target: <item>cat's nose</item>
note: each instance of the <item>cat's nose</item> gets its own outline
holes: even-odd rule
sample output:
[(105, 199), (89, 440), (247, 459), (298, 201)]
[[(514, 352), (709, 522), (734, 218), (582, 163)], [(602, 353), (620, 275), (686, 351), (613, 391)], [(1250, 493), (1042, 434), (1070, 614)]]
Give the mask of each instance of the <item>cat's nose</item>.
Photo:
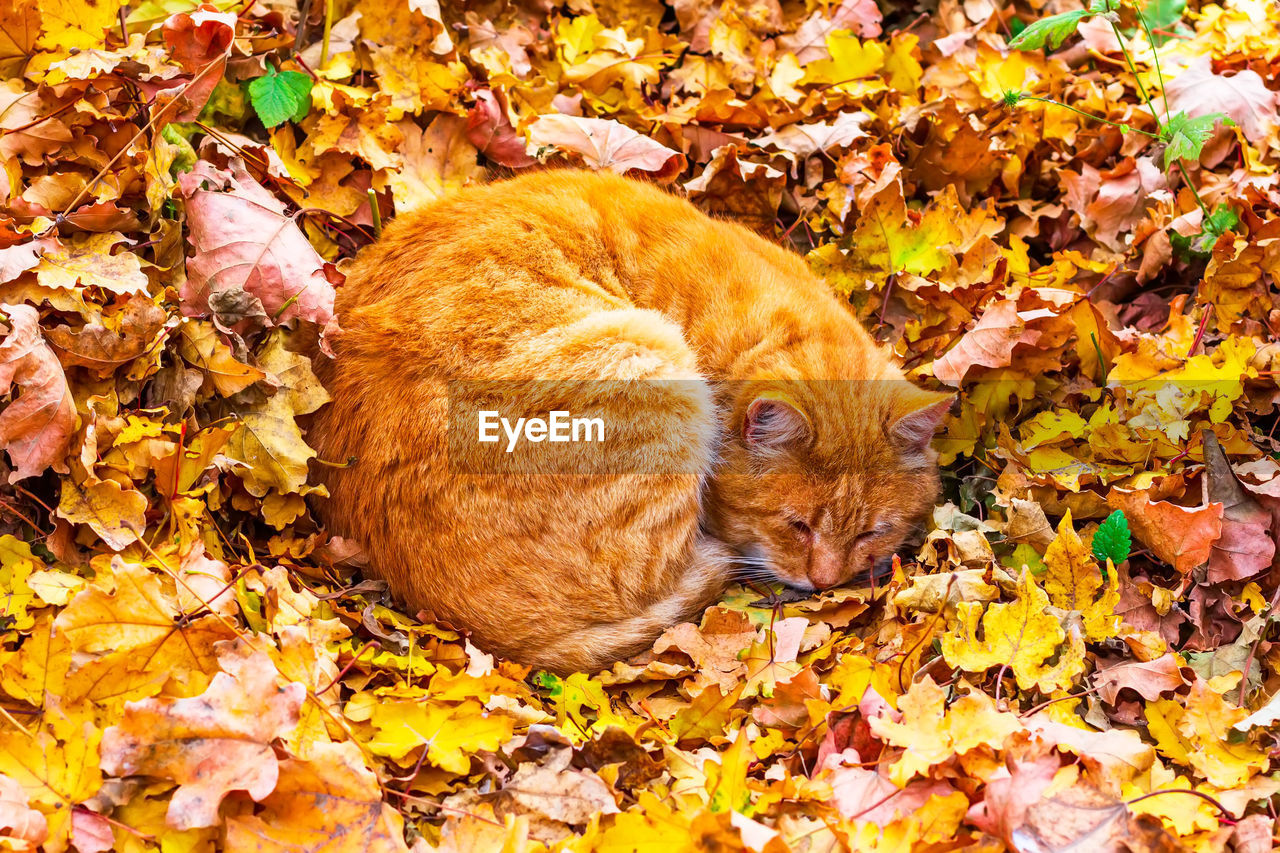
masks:
[(806, 574), (810, 582), (818, 589), (824, 589), (838, 585), (843, 580), (844, 554), (832, 547), (820, 536), (815, 536), (812, 545), (813, 550)]

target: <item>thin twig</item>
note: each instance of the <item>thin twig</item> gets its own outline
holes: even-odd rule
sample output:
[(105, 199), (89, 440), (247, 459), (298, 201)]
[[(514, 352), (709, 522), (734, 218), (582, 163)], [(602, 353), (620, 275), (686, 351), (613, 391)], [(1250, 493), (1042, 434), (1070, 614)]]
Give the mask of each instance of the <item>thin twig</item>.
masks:
[[(181, 97), (212, 68), (221, 67), (224, 63), (214, 61), (205, 66), (189, 81), (181, 87), (174, 97), (155, 114), (147, 122), (107, 163), (77, 194), (69, 205), (64, 208), (64, 212), (74, 211), (83, 199), (124, 155), (132, 148), (134, 144), (154, 126), (161, 116), (178, 104)], [(45, 236), (60, 224), (56, 220), (39, 236)]]
[[(1266, 633), (1265, 626), (1252, 645), (1244, 667), (1237, 703), (1238, 707), (1244, 707), (1246, 698), (1249, 673), (1255, 656), (1261, 642)], [(1269, 618), (1280, 602), (1280, 587), (1278, 587), (1273, 596), (1265, 612), (1265, 616)], [(1266, 620), (1264, 617), (1264, 626)]]

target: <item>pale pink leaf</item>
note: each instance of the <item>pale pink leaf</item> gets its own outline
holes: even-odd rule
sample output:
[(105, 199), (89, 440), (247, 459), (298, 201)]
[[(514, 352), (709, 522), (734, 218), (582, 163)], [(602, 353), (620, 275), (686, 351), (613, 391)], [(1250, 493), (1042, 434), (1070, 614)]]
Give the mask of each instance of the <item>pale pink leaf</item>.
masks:
[(752, 140), (752, 144), (761, 147), (774, 147), (782, 151), (791, 153), (803, 158), (822, 151), (847, 149), (856, 139), (865, 138), (869, 135), (861, 127), (874, 117), (862, 111), (842, 113), (830, 122), (820, 122), (791, 124)]
[(855, 750), (847, 750), (843, 753), (829, 755), (821, 769), (826, 771), (825, 778), (831, 786), (833, 803), (842, 816), (848, 820), (870, 821), (880, 826), (885, 826), (920, 809), (934, 796), (947, 796), (956, 790), (943, 780), (915, 781), (900, 789), (890, 780), (875, 770), (856, 766), (861, 761)]
[(14, 779), (6, 775), (0, 775), (0, 837), (19, 839), (33, 845), (40, 845), (48, 838), (47, 820), (42, 813), (29, 807), (29, 798), (25, 789)]
[(967, 815), (968, 820), (985, 832), (1012, 842), (1015, 831), (1023, 825), (1028, 809), (1040, 800), (1042, 794), (1052, 781), (1062, 762), (1054, 754), (1045, 754), (1033, 760), (1014, 761), (1011, 769), (1001, 767), (987, 779), (982, 802), (973, 804)]
[(1249, 69), (1236, 72), (1230, 76), (1212, 73), (1209, 56), (1201, 56), (1165, 85), (1170, 112), (1185, 112), (1194, 118), (1214, 113), (1224, 113), (1234, 120), (1248, 140), (1256, 145), (1265, 146), (1273, 138), (1280, 123), (1277, 116), (1277, 94), (1268, 88), (1260, 75)]
[(934, 374), (940, 381), (957, 388), (971, 366), (1002, 367), (1010, 365), (1015, 347), (1020, 344), (1033, 344), (1041, 337), (1038, 331), (1028, 329), (1014, 301), (1003, 300), (987, 308), (972, 329), (965, 333), (953, 347), (933, 363)]
[(44, 252), (55, 247), (57, 242), (55, 237), (44, 237), (0, 249), (0, 282), (7, 283), (12, 281), (25, 271), (36, 266)]
[[(193, 169), (179, 178), (179, 189), (185, 200), (192, 255), (187, 264), (187, 279), (180, 291), (183, 313), (188, 316), (215, 315), (215, 320), (229, 320), (223, 327), (242, 332), (259, 323), (273, 325), (296, 319), (311, 321), (331, 333), (336, 327), (333, 314), (335, 290), (326, 273), (325, 264), (294, 220), (286, 215), (283, 204), (256, 182), (239, 161), (232, 162), (230, 171), (220, 170), (207, 161), (198, 161)], [(218, 318), (215, 307), (243, 303), (256, 299), (265, 313), (265, 319), (242, 319), (242, 314)]]
[(76, 809), (72, 816), (72, 834), (74, 846), (79, 853), (104, 853), (115, 849), (115, 840), (112, 826), (102, 815), (83, 809)]
[(539, 147), (550, 147), (577, 155), (588, 166), (594, 169), (606, 169), (622, 174), (630, 172), (644, 172), (660, 178), (672, 178), (684, 169), (685, 161), (682, 155), (616, 121), (565, 115), (541, 115), (529, 127), (530, 144)]
[(882, 15), (874, 0), (844, 0), (826, 16), (821, 12), (815, 12), (799, 26), (795, 32), (778, 37), (778, 43), (781, 48), (794, 54), (801, 65), (830, 57), (825, 44), (830, 33), (848, 29), (863, 38), (874, 38), (880, 35)]

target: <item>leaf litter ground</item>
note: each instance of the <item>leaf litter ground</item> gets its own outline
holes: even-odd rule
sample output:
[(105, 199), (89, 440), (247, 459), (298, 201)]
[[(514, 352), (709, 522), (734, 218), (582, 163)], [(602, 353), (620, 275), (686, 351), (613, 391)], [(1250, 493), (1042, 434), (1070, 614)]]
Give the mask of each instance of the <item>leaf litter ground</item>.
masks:
[[(1009, 6), (948, 0), (915, 9), (848, 0), (577, 1), (561, 6), (386, 0), (353, 3), (0, 0), (0, 191), (0, 381), (11, 397), (0, 418), (6, 461), (0, 519), (0, 836), (16, 850), (940, 850), (1270, 850), (1275, 835), (1277, 730), (1280, 477), (1278, 126), (1280, 15), (1261, 2)], [(557, 677), (491, 658), (455, 632), (406, 615), (349, 567), (351, 547), (315, 529), (305, 499), (317, 491), (304, 417), (327, 401), (296, 336), (331, 331), (342, 265), (396, 213), (543, 161), (611, 170), (672, 182), (704, 210), (745, 223), (801, 251), (921, 383), (960, 393), (939, 441), (947, 489), (923, 541), (880, 587), (799, 598), (780, 589), (735, 587), (697, 623), (672, 626), (646, 654), (601, 673)]]

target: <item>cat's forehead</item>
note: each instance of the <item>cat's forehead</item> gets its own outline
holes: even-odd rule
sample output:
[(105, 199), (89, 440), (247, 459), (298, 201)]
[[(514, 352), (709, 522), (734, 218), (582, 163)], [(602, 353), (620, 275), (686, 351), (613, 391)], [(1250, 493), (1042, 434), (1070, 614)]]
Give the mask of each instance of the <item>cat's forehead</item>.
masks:
[(814, 422), (825, 427), (829, 435), (853, 435), (862, 436), (884, 432), (903, 406), (903, 402), (913, 390), (908, 381), (895, 379), (839, 379), (835, 380), (815, 380), (806, 384), (811, 393), (807, 394), (810, 409), (809, 413)]

